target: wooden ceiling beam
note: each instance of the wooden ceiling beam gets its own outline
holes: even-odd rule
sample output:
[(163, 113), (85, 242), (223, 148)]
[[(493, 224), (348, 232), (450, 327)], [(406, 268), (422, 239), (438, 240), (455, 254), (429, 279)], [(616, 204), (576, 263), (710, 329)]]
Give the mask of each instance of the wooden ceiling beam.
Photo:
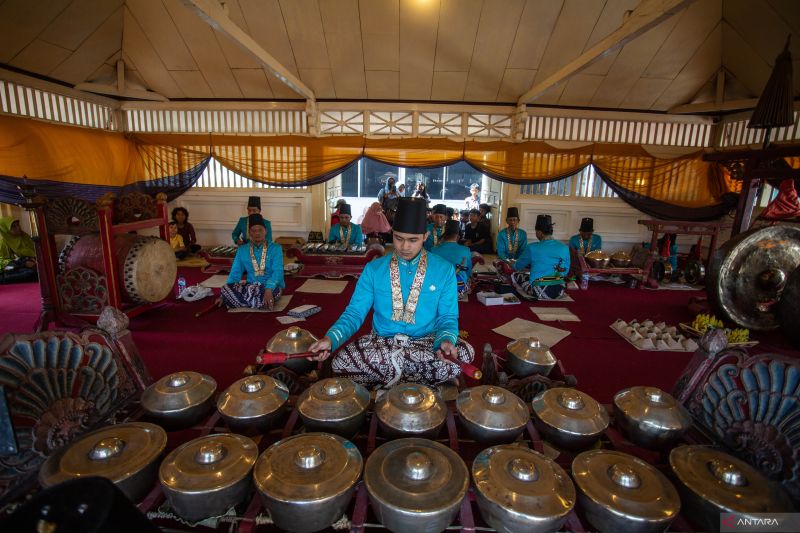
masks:
[(743, 99), (726, 101), (721, 103), (712, 102), (689, 104), (683, 104), (672, 107), (667, 112), (670, 114), (691, 114), (708, 113), (720, 111), (732, 111), (737, 110), (754, 109), (759, 99)]
[(553, 87), (559, 85), (586, 68), (592, 63), (617, 48), (622, 46), (683, 9), (695, 0), (642, 0), (639, 4), (622, 23), (619, 28), (584, 52), (578, 57), (539, 83), (535, 84), (518, 99), (517, 105), (526, 104), (534, 100)]
[(313, 103), (316, 99), (314, 92), (274, 57), (265, 50), (249, 35), (228, 17), (223, 8), (217, 0), (184, 0), (185, 4), (214, 29), (225, 34), (247, 52), (253, 55), (255, 59), (273, 74), (278, 79), (294, 91)]

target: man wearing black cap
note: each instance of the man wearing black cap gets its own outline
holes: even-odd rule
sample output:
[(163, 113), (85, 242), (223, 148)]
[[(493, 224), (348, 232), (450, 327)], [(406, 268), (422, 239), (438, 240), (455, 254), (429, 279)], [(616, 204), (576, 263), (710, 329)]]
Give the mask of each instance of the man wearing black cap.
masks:
[(441, 241), (447, 219), (447, 207), (443, 204), (436, 204), (433, 208), (432, 223), (428, 224), (426, 229), (427, 237), (424, 243), (425, 250), (430, 251), (435, 247), (438, 246)]
[[(561, 242), (553, 239), (553, 223), (550, 215), (538, 215), (535, 226), (536, 236), (539, 241), (528, 246), (524, 254), (515, 262), (512, 283), (521, 296), (528, 299), (548, 300), (559, 298), (565, 291), (565, 277), (570, 267), (570, 256), (569, 247)], [(520, 272), (530, 266), (530, 273)]]
[(471, 251), (481, 253), (489, 253), (493, 252), (490, 231), (488, 224), (481, 223), (480, 218), (480, 211), (477, 209), (471, 209), (469, 213), (469, 222), (465, 227), (463, 244), (468, 247)]
[[(226, 285), (222, 287), (218, 303), (223, 303), (229, 308), (241, 308), (245, 307), (272, 310), (275, 302), (279, 299), (284, 286), (282, 250), (280, 246), (267, 240), (267, 229), (263, 217), (259, 214), (250, 214), (247, 223), (249, 230), (249, 243), (240, 245), (235, 256)], [(246, 282), (241, 279), (246, 272)]]
[[(333, 373), (352, 379), (365, 386), (388, 388), (400, 381), (425, 383), (431, 386), (457, 377), (461, 368), (451, 360), (470, 362), (474, 356), (473, 348), (458, 337), (458, 308), (455, 272), (452, 265), (437, 255), (427, 253), (422, 247), (427, 235), (425, 218), (426, 202), (420, 198), (400, 198), (393, 225), (395, 253), (370, 261), (363, 270), (349, 304), (343, 313), (322, 339), (314, 343), (309, 349), (318, 354), (317, 360), (327, 359), (332, 351), (339, 350), (332, 362)], [(370, 310), (374, 311), (371, 333), (345, 345), (346, 341), (359, 329)]]
[[(232, 237), (234, 244), (240, 245), (248, 242), (249, 234), (248, 217), (253, 214), (261, 214), (261, 201), (259, 196), (250, 196), (248, 199), (247, 210), (248, 216), (241, 217), (232, 233)], [(267, 219), (262, 219), (266, 230), (266, 242), (272, 242), (272, 232), (270, 223)]]
[(340, 243), (346, 246), (353, 245), (362, 245), (364, 240), (361, 228), (359, 225), (351, 223), (351, 206), (345, 203), (339, 206), (339, 222), (330, 228), (328, 239), (328, 243)]
[(497, 240), (497, 251), (498, 259), (512, 263), (518, 259), (523, 254), (527, 247), (527, 233), (523, 230), (518, 228), (520, 219), (517, 207), (509, 207), (506, 216), (507, 227), (499, 232)]
[(572, 236), (569, 241), (569, 246), (573, 248), (580, 254), (585, 256), (588, 252), (602, 249), (602, 240), (601, 236), (594, 234), (593, 218), (582, 218), (578, 234)]

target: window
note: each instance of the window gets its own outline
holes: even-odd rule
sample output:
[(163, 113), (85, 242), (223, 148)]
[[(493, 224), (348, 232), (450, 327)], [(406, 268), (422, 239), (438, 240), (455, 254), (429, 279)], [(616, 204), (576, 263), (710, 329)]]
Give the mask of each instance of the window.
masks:
[(216, 159), (211, 158), (208, 165), (193, 187), (194, 188), (232, 188), (237, 189), (260, 188), (283, 189), (307, 189), (307, 186), (286, 187), (269, 185), (264, 183), (251, 180), (222, 166)]
[(597, 174), (593, 166), (589, 165), (577, 173), (558, 181), (543, 183), (520, 185), (520, 193), (526, 195), (560, 196), (565, 197), (572, 196), (581, 197), (604, 198), (617, 198), (616, 194)]
[[(389, 165), (373, 160), (362, 158), (357, 165), (364, 167), (361, 173), (360, 185), (360, 193), (356, 196), (365, 197), (377, 197), (378, 194), (385, 185), (387, 179), (390, 175), (395, 178), (395, 183), (397, 183), (398, 173), (398, 167)], [(342, 186), (344, 191), (344, 174), (342, 177), (343, 181)]]

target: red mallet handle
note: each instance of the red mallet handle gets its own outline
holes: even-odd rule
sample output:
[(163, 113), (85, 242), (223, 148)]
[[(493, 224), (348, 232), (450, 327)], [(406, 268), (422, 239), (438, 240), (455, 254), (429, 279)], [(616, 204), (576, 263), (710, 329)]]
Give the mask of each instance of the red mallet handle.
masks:
[(459, 361), (452, 361), (459, 365), (462, 373), (466, 376), (475, 380), (480, 380), (482, 377), (482, 371), (476, 367), (468, 363), (463, 362)]
[(296, 359), (316, 356), (317, 354), (313, 352), (305, 352), (293, 354), (287, 354), (283, 352), (266, 352), (255, 357), (258, 364), (280, 364), (289, 359)]

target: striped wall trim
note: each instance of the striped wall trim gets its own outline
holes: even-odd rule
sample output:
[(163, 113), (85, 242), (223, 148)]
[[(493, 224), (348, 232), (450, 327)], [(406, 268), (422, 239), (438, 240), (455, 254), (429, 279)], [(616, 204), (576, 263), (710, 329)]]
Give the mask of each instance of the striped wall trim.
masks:
[(115, 123), (113, 108), (108, 106), (56, 93), (30, 87), (6, 80), (0, 80), (0, 113), (32, 118), (57, 123), (90, 128), (108, 130), (119, 130), (119, 125)]

